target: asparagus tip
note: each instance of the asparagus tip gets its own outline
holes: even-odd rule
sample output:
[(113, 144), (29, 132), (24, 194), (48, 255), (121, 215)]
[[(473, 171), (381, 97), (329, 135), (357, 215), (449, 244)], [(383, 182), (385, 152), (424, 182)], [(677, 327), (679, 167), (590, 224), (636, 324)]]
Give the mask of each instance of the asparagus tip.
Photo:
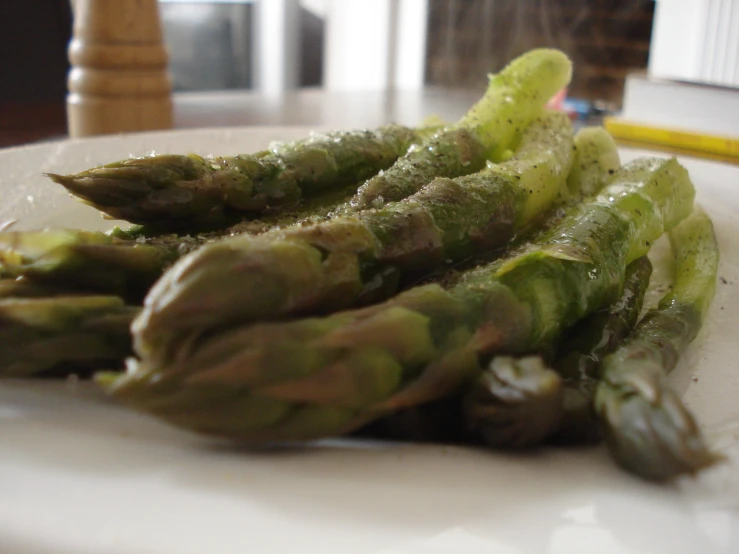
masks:
[(563, 417), (563, 382), (559, 375), (544, 364), (539, 356), (525, 358), (497, 357), (491, 363), (487, 371), (481, 376), (465, 399), (465, 417), (468, 425), (473, 433), (481, 436), (487, 444), (494, 446), (526, 447), (538, 443), (556, 431)]
[(599, 384), (596, 396), (595, 405), (602, 422), (607, 445), (617, 463), (629, 471), (647, 480), (656, 481), (667, 481), (682, 475), (694, 475), (700, 471), (721, 461), (724, 457), (710, 451), (706, 445), (695, 420), (677, 395), (657, 376), (639, 376), (639, 383), (630, 383), (628, 375), (616, 379), (606, 379)]

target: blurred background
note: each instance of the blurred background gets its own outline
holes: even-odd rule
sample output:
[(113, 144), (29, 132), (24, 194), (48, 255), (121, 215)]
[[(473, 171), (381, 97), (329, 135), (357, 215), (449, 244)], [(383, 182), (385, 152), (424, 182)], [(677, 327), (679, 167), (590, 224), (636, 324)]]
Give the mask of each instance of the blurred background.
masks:
[[(434, 91), (433, 98), (459, 98), (460, 103), (474, 100), (484, 89), (487, 73), (496, 71), (517, 55), (533, 47), (548, 46), (563, 49), (574, 61), (576, 70), (569, 92), (569, 109), (579, 118), (591, 118), (621, 109), (627, 75), (648, 70), (658, 72), (664, 66), (678, 78), (689, 78), (690, 67), (675, 68), (675, 59), (685, 55), (674, 41), (690, 42), (691, 29), (660, 33), (663, 45), (655, 45), (656, 6), (671, 3), (671, 13), (711, 4), (730, 10), (724, 38), (735, 58), (723, 60), (725, 85), (735, 86), (739, 74), (739, 3), (732, 0), (562, 0), (160, 0), (159, 9), (175, 99), (175, 125), (181, 127), (248, 123), (252, 120), (216, 114), (214, 105), (238, 107), (238, 98), (277, 97), (299, 90), (346, 92)], [(63, 136), (66, 132), (65, 106), (67, 63), (66, 48), (71, 36), (73, 15), (69, 0), (2, 0), (3, 16), (0, 21), (0, 147)], [(254, 117), (254, 124), (320, 123), (300, 113), (302, 100), (290, 105), (273, 103)], [(424, 104), (423, 109), (439, 108), (439, 103)], [(303, 111), (314, 109), (309, 101)]]

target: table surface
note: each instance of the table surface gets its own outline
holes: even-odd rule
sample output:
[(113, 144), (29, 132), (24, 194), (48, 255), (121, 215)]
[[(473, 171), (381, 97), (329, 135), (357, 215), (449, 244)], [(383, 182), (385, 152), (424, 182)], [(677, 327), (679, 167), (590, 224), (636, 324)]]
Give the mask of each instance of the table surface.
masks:
[[(175, 128), (231, 127), (238, 126), (286, 126), (301, 125), (318, 127), (347, 128), (375, 127), (390, 122), (415, 126), (432, 114), (448, 121), (456, 121), (481, 95), (483, 91), (430, 88), (413, 91), (341, 91), (329, 91), (319, 88), (307, 88), (279, 95), (265, 96), (253, 91), (243, 90), (190, 93), (177, 93), (173, 95)], [(7, 147), (66, 137), (66, 114), (64, 103), (20, 104), (0, 106), (0, 147)]]

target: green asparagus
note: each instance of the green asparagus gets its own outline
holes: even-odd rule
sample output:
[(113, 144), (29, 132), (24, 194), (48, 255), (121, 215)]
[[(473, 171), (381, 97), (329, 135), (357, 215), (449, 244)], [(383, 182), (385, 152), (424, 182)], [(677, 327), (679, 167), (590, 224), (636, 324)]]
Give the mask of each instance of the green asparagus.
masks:
[[(594, 200), (573, 209), (562, 222), (518, 255), (469, 271), (459, 283), (447, 291), (435, 284), (410, 289), (386, 302), (355, 311), (340, 312), (326, 317), (249, 325), (229, 325), (190, 337), (165, 365), (151, 359), (131, 360), (126, 375), (100, 374), (97, 380), (110, 394), (133, 407), (150, 412), (178, 426), (204, 433), (254, 442), (311, 439), (345, 433), (390, 412), (453, 395), (480, 373), (480, 363), (494, 355), (533, 353), (584, 316), (615, 300), (621, 290), (627, 264), (646, 253), (650, 244), (691, 212), (694, 190), (686, 171), (674, 160), (650, 159), (632, 163), (618, 171), (613, 183)], [(198, 309), (207, 309), (207, 299)]]
[[(258, 234), (298, 222), (303, 225), (325, 220), (329, 213), (351, 193), (347, 189), (307, 200), (297, 207), (288, 211), (266, 212), (258, 219), (240, 222), (221, 231), (191, 235), (168, 234), (149, 236), (150, 227), (136, 227), (124, 230), (117, 227), (106, 233), (62, 229), (16, 232), (0, 232), (0, 263), (8, 278), (21, 277), (43, 287), (60, 286), (68, 292), (93, 292), (120, 295), (133, 302), (140, 302), (151, 286), (174, 261), (205, 244), (225, 236)], [(7, 295), (11, 285), (6, 285), (0, 295)], [(30, 285), (26, 285), (24, 290), (28, 291)]]
[(466, 431), (473, 439), (480, 438), (487, 446), (519, 448), (527, 447), (540, 442), (559, 428), (563, 415), (562, 405), (563, 397), (562, 379), (556, 372), (547, 367), (540, 356), (515, 357), (511, 356), (495, 356), (489, 366), (474, 382), (463, 398), (462, 409)]
[(130, 322), (138, 312), (137, 308), (125, 306), (122, 300), (116, 297), (94, 296), (60, 296), (51, 298), (0, 299), (0, 377), (21, 377), (40, 374), (64, 364), (69, 364), (75, 371), (120, 365), (125, 357), (131, 354)]
[(153, 288), (134, 327), (136, 349), (141, 355), (165, 358), (179, 348), (177, 343), (195, 329), (202, 333), (212, 327), (230, 323), (280, 318), (290, 315), (325, 312), (380, 301), (397, 292), (398, 288), (445, 265), (500, 246), (545, 211), (566, 188), (566, 178), (572, 162), (572, 130), (568, 118), (560, 112), (546, 112), (528, 127), (513, 158), (499, 165), (491, 164), (479, 173), (455, 179), (439, 178), (408, 199), (351, 216), (336, 217), (315, 226), (298, 226), (253, 237), (240, 237), (209, 244), (177, 263)]
[(260, 212), (271, 206), (292, 205), (303, 197), (308, 197), (363, 180), (388, 167), (414, 143), (427, 134), (426, 130), (417, 131), (401, 126), (392, 125), (373, 131), (333, 132), (313, 135), (302, 141), (278, 145), (269, 150), (250, 155), (205, 158), (195, 155), (161, 155), (130, 159), (66, 176), (49, 174), (50, 178), (84, 201), (113, 218), (139, 223), (169, 224), (179, 228), (192, 228), (199, 225), (220, 226), (231, 224), (233, 213)]
[(669, 235), (675, 258), (675, 281), (671, 291), (661, 300), (657, 308), (647, 313), (628, 340), (603, 362), (602, 377), (597, 387), (594, 404), (596, 413), (601, 420), (607, 444), (616, 461), (627, 470), (646, 479), (660, 481), (695, 472), (716, 462), (718, 457), (707, 449), (697, 424), (680, 399), (668, 386), (664, 377), (675, 367), (681, 353), (698, 333), (714, 295), (719, 259), (718, 248), (710, 218), (699, 208)]
[(203, 158), (199, 156), (164, 155), (130, 159), (67, 176), (48, 174), (52, 179), (83, 200), (112, 217), (140, 223), (155, 222), (160, 226), (168, 222), (177, 227), (200, 225), (221, 226), (228, 224), (231, 213), (261, 211), (270, 206), (290, 204), (304, 197), (375, 175), (346, 206), (346, 210), (360, 209), (402, 199), (418, 190), (437, 176), (454, 177), (472, 173), (484, 167), (486, 159), (499, 159), (503, 152), (513, 147), (520, 134), (550, 97), (569, 82), (572, 64), (561, 52), (540, 49), (524, 55), (491, 79), (491, 83), (483, 98), (457, 124), (435, 133), (427, 128), (415, 130), (393, 125), (378, 130), (318, 135), (253, 155)]
[(586, 127), (579, 130), (575, 137), (575, 146), (577, 153), (576, 159), (568, 178), (568, 183), (573, 194), (579, 197), (586, 197), (596, 194), (609, 181), (620, 166), (620, 160), (617, 146), (611, 135), (603, 127)]
[(627, 269), (624, 291), (620, 299), (609, 307), (593, 314), (576, 325), (568, 332), (558, 351), (558, 356), (552, 367), (564, 380), (563, 424), (553, 437), (556, 441), (573, 443), (592, 442), (600, 438), (599, 425), (592, 412), (592, 405), (603, 359), (620, 345), (636, 326), (652, 272), (652, 264), (646, 256), (634, 261)]
[(606, 354), (610, 353), (635, 325), (651, 273), (651, 265), (646, 257), (641, 257), (627, 267), (622, 297), (610, 306), (594, 313), (577, 323), (573, 329), (567, 331), (558, 352), (558, 358), (551, 369), (540, 356), (520, 358), (502, 356), (495, 358), (473, 385), (462, 402), (466, 432), (474, 439), (481, 438), (488, 445), (499, 447), (520, 447), (531, 446), (551, 437), (563, 442), (592, 442), (599, 436), (597, 422), (591, 415), (591, 406), (600, 362)]
[[(365, 435), (416, 441), (479, 443), (498, 446), (528, 446), (538, 442), (558, 429), (563, 417), (562, 399), (569, 403), (571, 392), (558, 374), (547, 367), (536, 357), (528, 357), (521, 360), (506, 355), (495, 358), (461, 397), (446, 398), (396, 413), (371, 424), (359, 432)], [(533, 233), (541, 234), (561, 220), (562, 206), (573, 205), (603, 188), (620, 166), (617, 146), (608, 133), (601, 127), (585, 127), (575, 135), (575, 159), (568, 179), (569, 195), (552, 210), (544, 221), (538, 221)], [(443, 282), (452, 283), (459, 278), (459, 270), (455, 268), (436, 278)], [(631, 292), (632, 286), (629, 268), (624, 289)], [(572, 428), (571, 419), (566, 416), (567, 427)], [(515, 242), (524, 241), (518, 237), (510, 248), (515, 248)], [(599, 319), (599, 312), (589, 318)]]
[(55, 229), (40, 231), (0, 232), (0, 261), (10, 275), (24, 277), (33, 281), (83, 290), (104, 292), (122, 296), (134, 300), (143, 298), (151, 285), (172, 262), (182, 253), (200, 244), (197, 239), (175, 239), (161, 238), (143, 242), (118, 239), (105, 233), (65, 229)]
[(457, 124), (447, 127), (419, 146), (413, 147), (388, 170), (374, 177), (362, 186), (347, 208), (356, 210), (380, 206), (388, 202), (401, 200), (416, 192), (436, 177), (456, 177), (476, 172), (485, 166), (486, 161), (500, 162), (507, 151), (513, 149), (524, 130), (554, 94), (569, 83), (572, 72), (571, 62), (564, 54), (556, 50), (538, 49), (526, 53), (513, 61), (499, 73), (491, 76), (487, 91)]

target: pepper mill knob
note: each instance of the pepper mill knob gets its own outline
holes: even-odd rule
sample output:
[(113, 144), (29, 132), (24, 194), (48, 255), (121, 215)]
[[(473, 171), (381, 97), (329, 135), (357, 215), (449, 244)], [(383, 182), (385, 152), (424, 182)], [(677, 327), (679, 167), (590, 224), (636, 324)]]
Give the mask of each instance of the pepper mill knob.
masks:
[(78, 137), (114, 133), (170, 128), (172, 123), (171, 82), (167, 72), (168, 57), (163, 44), (157, 0), (74, 0), (75, 16), (73, 36), (68, 49), (68, 56), (72, 68), (68, 76), (67, 116), (70, 137)]

